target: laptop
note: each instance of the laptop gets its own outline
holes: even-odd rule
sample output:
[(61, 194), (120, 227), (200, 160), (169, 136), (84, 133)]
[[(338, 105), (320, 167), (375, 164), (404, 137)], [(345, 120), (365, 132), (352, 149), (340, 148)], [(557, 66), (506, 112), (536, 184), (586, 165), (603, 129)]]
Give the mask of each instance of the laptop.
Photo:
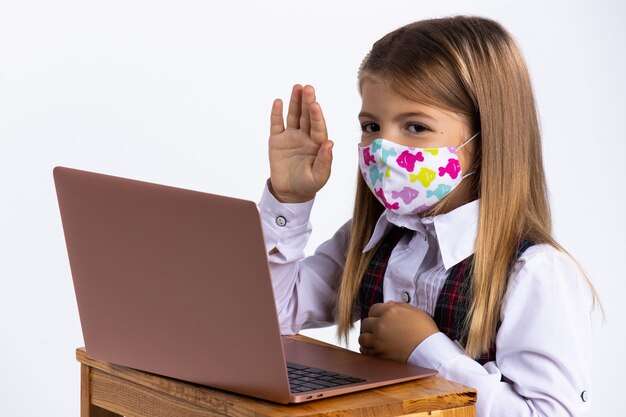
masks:
[(141, 370), (279, 403), (298, 403), (434, 375), (433, 370), (370, 357), (346, 350), (281, 336), (257, 204), (249, 201), (56, 166), (53, 172), (86, 351), (93, 358)]

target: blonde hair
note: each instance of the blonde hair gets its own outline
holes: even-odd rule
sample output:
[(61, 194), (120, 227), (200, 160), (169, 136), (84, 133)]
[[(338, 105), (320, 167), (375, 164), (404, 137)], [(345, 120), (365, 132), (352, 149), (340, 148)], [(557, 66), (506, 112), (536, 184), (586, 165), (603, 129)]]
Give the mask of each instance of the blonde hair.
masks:
[[(538, 244), (545, 243), (564, 251), (552, 237), (550, 212), (543, 167), (539, 124), (529, 75), (521, 51), (506, 30), (496, 22), (484, 18), (459, 16), (447, 18), (419, 21), (400, 28), (388, 34), (375, 43), (359, 68), (359, 83), (372, 78), (387, 85), (397, 93), (410, 99), (462, 114), (473, 132), (478, 132), (473, 167), (475, 174), (466, 178), (472, 199), (481, 198), (479, 226), (471, 275), (471, 307), (465, 324), (468, 337), (465, 349), (468, 356), (477, 357), (487, 350), (495, 337), (503, 297), (516, 250), (523, 238)], [(345, 341), (353, 325), (358, 292), (363, 275), (376, 249), (361, 253), (373, 232), (374, 226), (383, 209), (359, 175), (347, 256), (337, 301), (338, 336)]]

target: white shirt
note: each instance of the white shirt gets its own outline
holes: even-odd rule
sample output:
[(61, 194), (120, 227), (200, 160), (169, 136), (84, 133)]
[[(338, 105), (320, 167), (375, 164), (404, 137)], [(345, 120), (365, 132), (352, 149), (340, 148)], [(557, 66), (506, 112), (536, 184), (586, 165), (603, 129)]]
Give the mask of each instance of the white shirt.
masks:
[[(496, 336), (497, 358), (483, 366), (465, 354), (460, 345), (441, 332), (433, 334), (416, 347), (408, 359), (408, 363), (434, 369), (444, 378), (475, 388), (477, 392), (477, 417), (546, 416), (585, 416), (590, 414), (590, 357), (592, 296), (590, 288), (572, 259), (549, 245), (533, 245), (523, 253), (513, 267), (501, 309), (501, 323)], [(304, 257), (303, 251), (311, 232), (309, 217), (313, 201), (300, 204), (280, 204), (266, 188), (259, 205), (267, 250), (275, 248), (279, 251), (268, 257), (282, 334), (295, 334), (301, 329), (335, 324), (333, 310), (340, 278), (347, 253), (350, 221), (343, 225), (332, 238), (320, 245), (312, 256)], [(473, 253), (478, 227), (479, 201), (474, 201), (445, 214), (433, 217), (399, 216), (386, 210), (378, 221), (371, 239), (364, 251), (370, 250), (393, 224), (409, 229), (392, 252), (384, 278), (383, 301), (406, 301), (432, 315), (440, 292), (450, 268)]]

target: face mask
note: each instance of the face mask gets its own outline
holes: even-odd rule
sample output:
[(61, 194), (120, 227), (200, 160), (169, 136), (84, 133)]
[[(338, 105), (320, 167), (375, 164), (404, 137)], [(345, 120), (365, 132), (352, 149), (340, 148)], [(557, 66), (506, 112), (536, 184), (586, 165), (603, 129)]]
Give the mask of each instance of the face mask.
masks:
[(397, 214), (417, 214), (432, 207), (447, 195), (467, 176), (472, 174), (462, 175), (457, 152), (480, 133), (477, 133), (458, 147), (424, 148), (416, 148), (404, 146), (381, 138), (375, 140), (368, 146), (364, 147), (359, 144), (359, 164), (362, 176), (370, 189), (381, 203), (388, 209)]

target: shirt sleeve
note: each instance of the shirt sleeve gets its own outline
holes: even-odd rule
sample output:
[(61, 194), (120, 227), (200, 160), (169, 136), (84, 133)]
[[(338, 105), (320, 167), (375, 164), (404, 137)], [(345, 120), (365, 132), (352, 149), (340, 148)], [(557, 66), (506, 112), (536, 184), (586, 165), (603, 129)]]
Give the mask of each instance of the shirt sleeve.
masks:
[(442, 377), (475, 388), (477, 392), (477, 417), (546, 416), (590, 416), (590, 377), (592, 300), (590, 288), (574, 261), (565, 254), (547, 245), (535, 245), (525, 251), (514, 266), (504, 298), (501, 313), (501, 325), (496, 336), (496, 360), (483, 366), (466, 355), (461, 347), (442, 333), (432, 335), (417, 346), (409, 358), (408, 363), (437, 369)]
[(343, 225), (332, 238), (318, 247), (313, 255), (305, 258), (304, 251), (312, 229), (309, 219), (313, 201), (297, 204), (284, 204), (277, 201), (266, 186), (259, 205), (266, 248), (270, 254), (268, 258), (279, 321), (282, 334), (294, 334), (305, 328), (321, 327), (331, 325), (335, 323), (334, 310), (339, 281), (345, 263), (350, 221)]

